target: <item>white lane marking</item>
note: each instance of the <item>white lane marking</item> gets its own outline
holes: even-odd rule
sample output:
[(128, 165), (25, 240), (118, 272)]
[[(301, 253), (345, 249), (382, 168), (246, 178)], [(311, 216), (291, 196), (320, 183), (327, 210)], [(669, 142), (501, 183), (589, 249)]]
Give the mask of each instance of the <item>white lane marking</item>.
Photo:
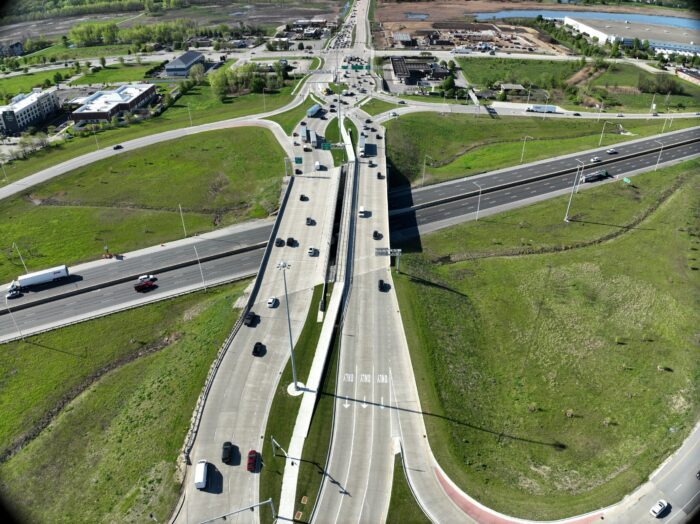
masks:
[[(371, 421), (370, 448), (368, 466), (368, 474), (371, 474), (371, 467), (373, 455), (374, 439), (374, 421), (376, 414), (376, 410), (372, 410)], [(365, 483), (365, 489), (361, 505), (360, 506), (360, 518), (365, 507), (366, 497), (369, 490), (369, 477)], [(374, 386), (375, 382), (372, 380), (372, 393), (371, 402), (374, 403), (375, 401), (374, 392)], [(372, 375), (374, 376), (375, 367), (373, 363), (372, 370)]]
[[(354, 387), (353, 398), (354, 400), (353, 413), (352, 434), (350, 448), (348, 457), (352, 457), (354, 445), (355, 429), (355, 424), (357, 408), (357, 381), (354, 381)], [(340, 487), (340, 494), (345, 495), (350, 472), (350, 461), (346, 462), (347, 471), (344, 483)], [(337, 513), (334, 522), (338, 522), (339, 517), (343, 502), (346, 498), (342, 496), (338, 505)], [(355, 365), (355, 376), (357, 373), (357, 365)]]
[(682, 487), (682, 483), (680, 484), (674, 488), (673, 492), (674, 490), (674, 492), (681, 488)]

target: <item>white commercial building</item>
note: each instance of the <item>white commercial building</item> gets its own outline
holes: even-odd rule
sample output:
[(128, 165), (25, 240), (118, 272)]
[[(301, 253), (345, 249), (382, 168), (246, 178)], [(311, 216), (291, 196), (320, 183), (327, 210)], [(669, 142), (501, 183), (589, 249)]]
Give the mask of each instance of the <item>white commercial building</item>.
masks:
[(601, 44), (608, 42), (612, 43), (622, 39), (617, 35), (609, 34), (569, 17), (564, 17), (564, 24), (583, 34), (586, 34), (591, 37), (596, 37)]
[(76, 123), (93, 123), (109, 121), (115, 116), (124, 112), (130, 112), (148, 103), (156, 95), (156, 87), (151, 84), (129, 84), (110, 91), (99, 91), (87, 97), (74, 99), (70, 103), (79, 104), (79, 108), (72, 112), (71, 117)]
[(55, 93), (56, 87), (43, 91), (38, 88), (34, 88), (31, 93), (25, 94), (19, 94), (13, 98), (9, 104), (4, 106), (0, 106), (0, 130), (5, 134), (16, 134), (24, 130), (33, 125), (44, 121), (46, 117), (58, 110), (60, 106), (58, 99)]

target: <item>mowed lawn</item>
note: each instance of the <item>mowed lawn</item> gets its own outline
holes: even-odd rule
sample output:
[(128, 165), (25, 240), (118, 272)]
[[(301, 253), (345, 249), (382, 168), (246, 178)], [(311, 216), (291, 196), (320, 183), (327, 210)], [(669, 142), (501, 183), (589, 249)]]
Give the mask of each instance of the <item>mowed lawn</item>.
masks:
[[(426, 159), (426, 184), (482, 173), (519, 164), (523, 148), (523, 138), (528, 136), (523, 161), (526, 163), (559, 155), (597, 147), (603, 123), (591, 120), (571, 119), (545, 119), (525, 117), (475, 118), (471, 116), (428, 113), (412, 113), (386, 122), (388, 159), (401, 176), (392, 178), (392, 184), (401, 185), (422, 179), (422, 164)], [(619, 134), (620, 127), (607, 124), (602, 146), (660, 133), (664, 123), (653, 119), (637, 120), (616, 120), (628, 134)], [(676, 119), (673, 124), (674, 130), (697, 125), (695, 119)]]
[(307, 97), (303, 103), (292, 109), (268, 118), (267, 119), (278, 123), (283, 129), (286, 134), (291, 135), (297, 125), (306, 118), (306, 111), (317, 103), (310, 97)]
[[(700, 174), (697, 161), (632, 180), (634, 185), (646, 189), (651, 177), (665, 179), (657, 188), (657, 196), (677, 182), (680, 186), (654, 211), (653, 199), (620, 197), (618, 222), (611, 222), (610, 230), (646, 212), (652, 213), (635, 228), (616, 228), (622, 235), (606, 242), (546, 255), (501, 256), (456, 262), (445, 261), (458, 242), (453, 237), (446, 245), (442, 233), (422, 237), (423, 253), (404, 254), (396, 285), (420, 394), (431, 446), (442, 467), (468, 493), (492, 508), (522, 518), (554, 519), (587, 512), (616, 502), (640, 484), (688, 435), (700, 415), (698, 340), (700, 285), (698, 254), (700, 247)], [(567, 201), (564, 197), (541, 204), (537, 214), (526, 208), (511, 213), (509, 219), (491, 224), (492, 218), (459, 227), (456, 232), (465, 240), (473, 233), (487, 246), (468, 244), (466, 250), (487, 251), (501, 240), (513, 244), (521, 223), (538, 232), (558, 226)], [(573, 223), (571, 241), (600, 238), (602, 231)], [(577, 203), (576, 212), (595, 222), (599, 216)], [(601, 197), (612, 189), (608, 184), (587, 191)], [(566, 237), (551, 242), (567, 244)]]
[(247, 219), (265, 217), (278, 207), (281, 177), (284, 173), (283, 152), (272, 133), (263, 128), (245, 127), (204, 133), (150, 146), (91, 164), (31, 189), (24, 195), (0, 202), (0, 234), (2, 248), (9, 254), (0, 259), (0, 282), (15, 277), (22, 264), (11, 253), (12, 242), (17, 243), (29, 268), (35, 270), (63, 263), (70, 264), (100, 257), (105, 244), (118, 253), (158, 244), (183, 235), (178, 206), (182, 206), (188, 234), (194, 234)]
[[(239, 117), (262, 112), (264, 107), (269, 111), (279, 108), (292, 101), (291, 92), (294, 86), (287, 86), (274, 93), (266, 93), (265, 106), (261, 94), (252, 93), (236, 97), (228, 97), (222, 103), (212, 93), (208, 84), (194, 88), (158, 117), (143, 121), (138, 121), (128, 126), (101, 131), (97, 133), (99, 147), (110, 147), (121, 142), (161, 132), (190, 126), (190, 113), (193, 125), (197, 125)], [(29, 159), (14, 161), (5, 165), (9, 183), (69, 159), (95, 150), (95, 140), (93, 136), (77, 137), (33, 154)], [(5, 183), (3, 178), (0, 183)]]
[(142, 64), (119, 64), (107, 66), (94, 73), (88, 73), (71, 82), (71, 85), (94, 84), (106, 84), (117, 82), (144, 81), (144, 76), (147, 71), (156, 65), (155, 63), (144, 63)]
[(142, 522), (167, 520), (179, 496), (180, 485), (176, 475), (176, 461), (190, 423), (192, 412), (213, 358), (240, 313), (231, 307), (248, 282), (244, 282), (158, 303), (28, 338), (26, 343), (17, 342), (4, 345), (0, 365), (4, 383), (0, 395), (3, 407), (0, 436), (3, 451), (22, 435), (35, 433), (49, 420), (51, 424), (0, 467), (0, 493), (4, 501), (26, 522)]
[(76, 70), (69, 68), (61, 68), (52, 70), (35, 73), (28, 73), (10, 77), (0, 78), (0, 92), (5, 93), (9, 95), (14, 96), (20, 93), (29, 93), (33, 87), (41, 87), (45, 80), (49, 80), (53, 86), (54, 82), (54, 75), (58, 72), (64, 77), (72, 75)]
[(390, 111), (398, 107), (398, 105), (382, 100), (376, 98), (372, 98), (368, 103), (361, 105), (361, 109), (367, 113), (373, 116), (383, 112)]

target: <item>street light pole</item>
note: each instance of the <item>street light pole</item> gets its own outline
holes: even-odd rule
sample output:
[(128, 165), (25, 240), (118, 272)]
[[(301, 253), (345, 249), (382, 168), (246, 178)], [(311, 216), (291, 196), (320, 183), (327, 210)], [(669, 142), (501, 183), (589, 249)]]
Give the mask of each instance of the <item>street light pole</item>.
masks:
[(24, 335), (23, 334), (17, 323), (13, 313), (8, 303), (8, 300), (6, 295), (5, 300), (6, 308), (10, 316), (15, 328), (19, 334), (23, 342), (24, 341), (25, 341)]
[(6, 184), (8, 181), (8, 179), (5, 168), (5, 164), (3, 161), (0, 165), (2, 167), (3, 175), (4, 173), (4, 177)]
[(525, 146), (527, 139), (534, 139), (534, 138), (530, 136), (526, 136), (521, 140), (523, 140), (523, 144), (521, 154), (520, 163), (523, 164)]
[(297, 380), (296, 370), (294, 358), (293, 344), (291, 326), (289, 303), (286, 276), (286, 270), (291, 268), (291, 265), (286, 262), (282, 261), (277, 264), (278, 269), (282, 270), (283, 276), (285, 296), (286, 311), (288, 323), (288, 330), (290, 350), (292, 373), (295, 391), (299, 391)]
[(202, 281), (202, 284), (205, 291), (207, 289), (203, 272), (203, 270), (196, 246), (193, 246), (196, 257), (198, 264)]
[(431, 158), (431, 160), (435, 160), (429, 155), (425, 154), (424, 157), (422, 173), (422, 180), (421, 187), (424, 187), (425, 176), (426, 166), (426, 160), (427, 158)]
[(96, 146), (96, 150), (99, 150), (99, 145), (95, 130), (93, 127), (93, 135), (95, 140)]
[(606, 124), (611, 123), (609, 124), (613, 124), (613, 122), (607, 121), (605, 121), (601, 131), (601, 133), (598, 146), (599, 146), (602, 144), (603, 136)]
[(568, 223), (569, 221), (569, 214), (570, 208), (575, 190), (577, 186), (577, 182), (579, 178), (579, 167), (583, 173), (584, 163), (577, 159), (576, 160), (582, 164), (576, 168), (575, 176), (573, 182), (569, 200), (566, 211), (564, 221)]
[(480, 186), (477, 182), (473, 182), (478, 188), (479, 189), (477, 207), (476, 216), (475, 221), (478, 221), (480, 207), (480, 203), (482, 190), (482, 186)]
[(18, 247), (16, 243), (14, 242), (13, 241), (13, 246), (17, 252), (20, 258), (22, 264), (25, 270), (25, 274), (26, 272), (28, 275), (28, 270), (24, 260)]
[(599, 105), (599, 110), (597, 118), (597, 122), (599, 121), (602, 111), (604, 107), (604, 102), (601, 102), (600, 107)]
[(180, 216), (181, 216), (181, 220), (184, 234), (185, 239), (187, 237), (187, 233), (185, 225), (184, 217), (181, 205), (182, 204), (178, 204)]
[(658, 140), (656, 140), (654, 141), (660, 144), (661, 144), (661, 148), (657, 160), (654, 171), (655, 171), (659, 168), (658, 167), (661, 157), (663, 150), (664, 144)]

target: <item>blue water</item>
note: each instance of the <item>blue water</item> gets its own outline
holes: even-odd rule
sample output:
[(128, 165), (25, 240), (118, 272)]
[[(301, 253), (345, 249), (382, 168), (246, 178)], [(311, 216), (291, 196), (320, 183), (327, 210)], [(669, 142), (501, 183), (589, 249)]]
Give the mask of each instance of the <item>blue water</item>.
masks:
[(700, 20), (685, 18), (624, 13), (609, 13), (589, 11), (547, 10), (503, 10), (490, 13), (477, 13), (476, 18), (480, 21), (496, 18), (496, 19), (509, 18), (534, 18), (541, 14), (544, 18), (551, 18), (562, 19), (566, 16), (602, 20), (629, 21), (634, 24), (649, 24), (691, 29), (700, 31)]
[(412, 13), (410, 12), (405, 14), (405, 17), (410, 20), (416, 20), (423, 21), (428, 19), (429, 18), (429, 14), (419, 13)]

